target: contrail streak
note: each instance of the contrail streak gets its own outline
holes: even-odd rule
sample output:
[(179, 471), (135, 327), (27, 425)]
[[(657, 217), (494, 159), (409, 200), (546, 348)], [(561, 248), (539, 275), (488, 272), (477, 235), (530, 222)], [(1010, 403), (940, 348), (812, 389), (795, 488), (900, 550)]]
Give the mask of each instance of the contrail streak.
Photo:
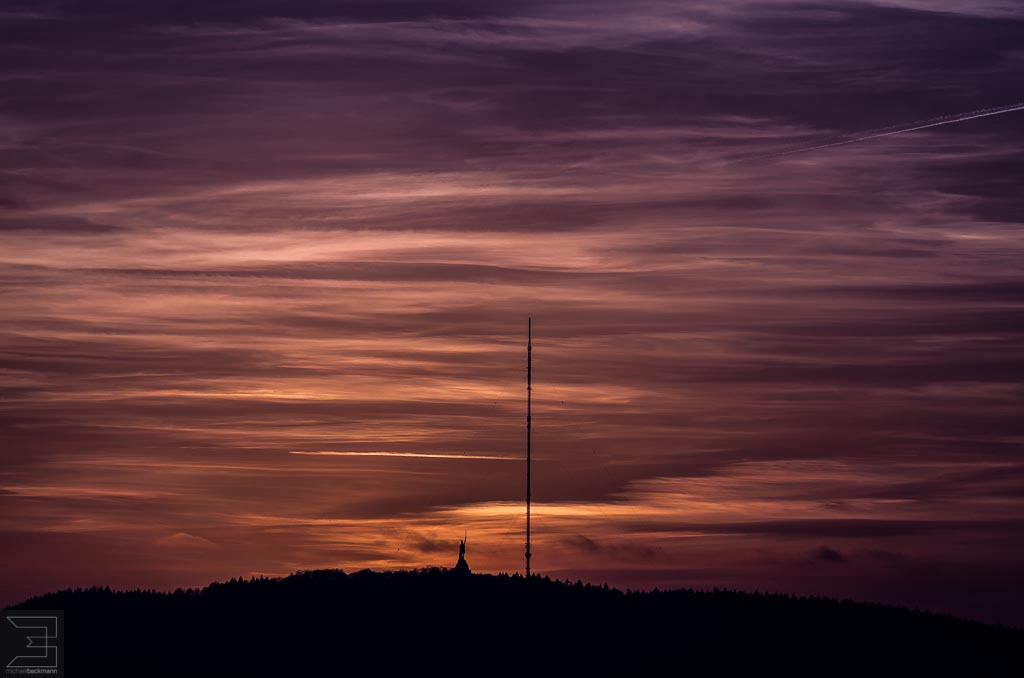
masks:
[(484, 455), (437, 453), (394, 452), (380, 451), (301, 451), (295, 450), (288, 453), (297, 455), (330, 456), (375, 457), (394, 457), (419, 458), (477, 460), (519, 461), (519, 457), (492, 455)]
[(857, 137), (813, 146), (804, 147), (756, 157), (751, 160), (763, 160), (799, 154), (861, 142), (884, 137), (987, 117), (1024, 110), (1024, 101), (1019, 103), (993, 108), (979, 110), (909, 123), (897, 126), (892, 126), (864, 133)]

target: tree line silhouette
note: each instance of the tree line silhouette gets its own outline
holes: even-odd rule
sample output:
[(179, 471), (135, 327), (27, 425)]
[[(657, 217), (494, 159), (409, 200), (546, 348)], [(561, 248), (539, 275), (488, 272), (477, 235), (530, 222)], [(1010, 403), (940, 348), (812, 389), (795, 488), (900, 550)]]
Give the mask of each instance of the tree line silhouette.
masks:
[(1018, 661), (1024, 638), (1020, 630), (902, 608), (824, 598), (715, 590), (632, 591), (534, 576), (462, 574), (444, 568), (394, 572), (324, 570), (304, 571), (282, 578), (251, 577), (166, 593), (151, 590), (113, 591), (109, 587), (65, 590), (27, 600), (20, 609), (65, 609), (65, 659), (73, 675), (385, 675), (436, 670), (455, 675), (655, 675), (687, 671), (783, 671), (790, 674), (824, 675), (863, 671), (882, 673), (964, 670), (973, 675)]

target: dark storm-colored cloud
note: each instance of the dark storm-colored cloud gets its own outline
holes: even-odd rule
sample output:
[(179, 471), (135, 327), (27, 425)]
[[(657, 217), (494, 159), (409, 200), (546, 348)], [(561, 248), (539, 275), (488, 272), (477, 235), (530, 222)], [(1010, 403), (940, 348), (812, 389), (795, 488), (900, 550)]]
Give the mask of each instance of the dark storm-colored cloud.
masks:
[(0, 214), (0, 231), (34, 230), (49, 231), (63, 231), (73, 233), (103, 233), (117, 231), (115, 227), (94, 222), (89, 220), (65, 217), (50, 217), (28, 214), (21, 216)]
[(811, 560), (813, 561), (836, 564), (839, 564), (848, 562), (848, 558), (838, 551), (828, 546), (823, 545), (811, 554)]
[[(259, 0), (255, 2), (201, 2), (189, 0), (182, 2), (160, 1), (140, 4), (122, 0), (105, 0), (101, 2), (64, 1), (51, 3), (48, 8), (54, 15), (101, 21), (136, 21), (143, 24), (158, 23), (184, 24), (209, 22), (230, 24), (284, 17), (312, 19), (341, 18), (371, 22), (415, 21), (442, 18), (479, 18), (500, 15), (502, 7), (509, 8), (508, 3), (478, 2), (467, 0), (445, 0), (428, 2), (421, 0), (347, 0), (343, 2), (326, 3), (319, 0), (302, 0), (295, 2), (282, 3), (275, 0)], [(521, 7), (529, 7), (531, 3), (513, 3)]]
[[(936, 183), (945, 190), (968, 199), (961, 207), (962, 211), (983, 220), (1002, 221), (1018, 225), (1024, 218), (1024, 197), (1013, 189), (1014, 177), (1024, 171), (1024, 161), (1019, 152), (1001, 157), (963, 163), (956, 167), (938, 167), (933, 170)], [(1016, 130), (1009, 130), (1013, 135)]]
[(984, 280), (976, 282), (954, 282), (924, 285), (915, 284), (899, 285), (884, 285), (868, 287), (821, 289), (820, 293), (867, 295), (888, 299), (898, 299), (940, 302), (977, 301), (1010, 302), (1015, 309), (1024, 295), (1024, 281), (1016, 277), (1000, 280)]
[[(685, 533), (774, 535), (787, 537), (834, 538), (891, 537), (936, 534), (994, 533), (1003, 536), (1020, 534), (1024, 527), (1020, 521), (936, 521), (872, 520), (850, 519), (817, 520), (763, 521), (744, 523), (700, 524), (679, 524), (674, 527), (677, 531)], [(650, 531), (660, 531), (665, 529), (664, 525), (649, 526)], [(637, 526), (641, 531), (645, 526)]]
[(658, 552), (654, 548), (631, 545), (609, 544), (599, 543), (584, 535), (573, 535), (565, 539), (565, 543), (572, 548), (577, 549), (591, 556), (606, 556), (636, 560), (650, 560), (658, 557)]
[(441, 554), (450, 554), (457, 551), (458, 547), (458, 542), (454, 541), (441, 541), (424, 538), (414, 544), (415, 548), (424, 553)]

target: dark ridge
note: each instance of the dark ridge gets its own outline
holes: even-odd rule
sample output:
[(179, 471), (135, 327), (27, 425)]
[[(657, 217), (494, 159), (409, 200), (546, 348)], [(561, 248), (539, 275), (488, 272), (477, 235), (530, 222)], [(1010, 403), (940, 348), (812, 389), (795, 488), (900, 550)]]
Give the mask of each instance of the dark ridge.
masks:
[(217, 675), (436, 675), (665, 675), (696, 669), (735, 672), (767, 671), (817, 676), (868, 672), (872, 675), (934, 671), (981, 675), (1016, 663), (1024, 646), (1024, 631), (907, 609), (842, 600), (716, 590), (632, 591), (518, 575), (473, 575), (433, 569), (404, 572), (320, 570), (300, 572), (284, 578), (235, 579), (203, 588), (164, 593), (152, 591), (112, 591), (109, 587), (65, 590), (33, 598), (16, 607), (23, 609), (64, 609), (68, 675)]

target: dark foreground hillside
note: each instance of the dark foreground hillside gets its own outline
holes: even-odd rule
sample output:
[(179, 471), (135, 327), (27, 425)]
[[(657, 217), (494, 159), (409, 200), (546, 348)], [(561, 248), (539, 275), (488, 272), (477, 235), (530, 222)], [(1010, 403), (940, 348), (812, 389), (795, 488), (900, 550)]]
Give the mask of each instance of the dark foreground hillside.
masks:
[(68, 590), (28, 600), (21, 609), (65, 609), (67, 675), (271, 675), (292, 676), (436, 674), (451, 676), (530, 675), (664, 675), (751, 672), (820, 675), (863, 673), (875, 675), (961, 672), (965, 675), (997, 674), (997, 667), (1019, 667), (1024, 638), (1022, 631), (878, 605), (728, 592), (681, 591), (638, 593), (519, 576), (459, 575), (446, 570), (395, 573), (314, 571), (279, 579), (238, 580), (171, 594), (151, 592), (112, 592), (108, 589)]

